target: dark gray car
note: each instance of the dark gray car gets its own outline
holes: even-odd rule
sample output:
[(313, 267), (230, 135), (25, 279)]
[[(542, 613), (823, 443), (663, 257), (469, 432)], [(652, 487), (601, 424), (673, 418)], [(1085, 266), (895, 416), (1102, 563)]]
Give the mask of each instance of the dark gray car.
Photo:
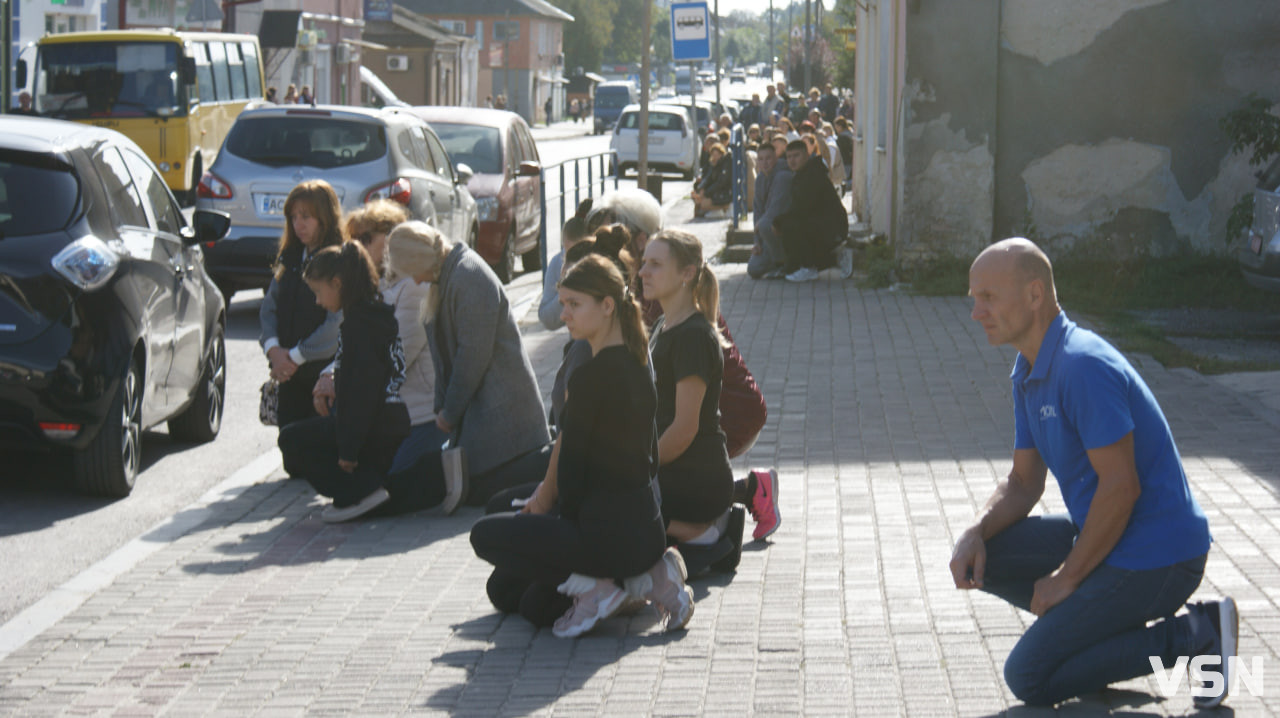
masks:
[(247, 110), (238, 117), (212, 167), (204, 174), (197, 189), (197, 208), (227, 211), (233, 224), (226, 238), (205, 250), (206, 268), (228, 298), (235, 290), (267, 287), (284, 225), (283, 207), (290, 190), (303, 181), (321, 178), (333, 186), (346, 213), (377, 197), (404, 203), (413, 218), (431, 223), (451, 238), (474, 248), (478, 231), (476, 204), (465, 186), (472, 172), (464, 165), (456, 167), (430, 125), (412, 113), (396, 108), (369, 109), (344, 106), (300, 106), (280, 105)]

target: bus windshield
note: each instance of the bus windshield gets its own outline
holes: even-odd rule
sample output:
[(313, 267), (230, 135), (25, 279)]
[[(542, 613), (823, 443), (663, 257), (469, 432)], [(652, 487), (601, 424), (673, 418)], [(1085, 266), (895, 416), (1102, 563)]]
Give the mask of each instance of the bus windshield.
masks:
[(67, 119), (114, 117), (174, 116), (187, 114), (183, 89), (179, 81), (178, 44), (170, 42), (84, 42), (73, 44), (50, 44), (39, 47), (33, 109), (45, 116)]

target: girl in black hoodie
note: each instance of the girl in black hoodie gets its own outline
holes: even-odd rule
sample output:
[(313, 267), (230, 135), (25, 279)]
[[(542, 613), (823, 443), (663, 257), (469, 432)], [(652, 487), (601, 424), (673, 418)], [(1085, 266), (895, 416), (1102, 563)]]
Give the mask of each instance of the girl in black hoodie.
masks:
[(279, 444), (288, 474), (306, 478), (320, 494), (332, 497), (334, 503), (321, 514), (327, 522), (346, 521), (370, 512), (390, 498), (383, 484), (398, 446), (409, 431), (409, 415), (399, 394), (405, 363), (393, 309), (381, 301), (375, 267), (361, 244), (351, 242), (316, 252), (302, 273), (319, 306), (330, 312), (342, 312), (334, 377), (336, 395), (330, 416), (305, 419), (281, 430)]

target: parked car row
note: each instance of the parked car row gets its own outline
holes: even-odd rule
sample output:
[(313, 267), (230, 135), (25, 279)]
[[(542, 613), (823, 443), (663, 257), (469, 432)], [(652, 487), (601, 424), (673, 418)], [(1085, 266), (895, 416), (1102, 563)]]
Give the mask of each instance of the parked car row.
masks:
[(218, 157), (197, 186), (197, 208), (228, 212), (233, 226), (225, 240), (207, 247), (206, 260), (209, 271), (227, 298), (240, 289), (267, 287), (284, 222), (283, 207), (290, 190), (302, 181), (322, 178), (334, 187), (344, 211), (350, 211), (371, 200), (385, 198), (404, 204), (412, 217), (431, 224), (478, 251), (506, 283), (515, 276), (514, 257), (520, 254), (525, 270), (538, 268), (540, 221), (540, 162), (529, 128), (517, 114), (502, 111), (436, 107), (367, 109), (343, 106), (270, 106), (244, 111), (236, 121)]

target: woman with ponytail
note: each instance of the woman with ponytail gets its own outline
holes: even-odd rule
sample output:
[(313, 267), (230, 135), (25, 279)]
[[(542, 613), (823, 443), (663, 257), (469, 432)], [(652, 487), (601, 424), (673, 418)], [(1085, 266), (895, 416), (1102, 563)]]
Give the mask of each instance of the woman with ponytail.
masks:
[[(545, 478), (519, 512), (489, 514), (474, 525), (470, 538), (477, 555), (496, 566), (489, 584), (505, 584), (504, 601), (494, 600), (500, 610), (520, 613), (537, 626), (551, 625), (556, 636), (574, 638), (617, 611), (628, 597), (653, 602), (664, 615), (667, 631), (684, 627), (693, 613), (692, 591), (684, 584), (685, 568), (678, 552), (667, 548), (656, 489), (657, 443), (654, 425), (657, 400), (648, 369), (647, 336), (639, 309), (618, 266), (609, 258), (592, 255), (570, 265), (559, 285), (562, 317), (573, 339), (587, 343), (592, 357), (569, 378), (567, 400)], [(524, 589), (516, 596), (511, 589), (517, 585)]]
[(639, 274), (646, 295), (660, 303), (663, 314), (652, 330), (651, 351), (657, 388), (661, 495), (667, 531), (694, 565), (732, 571), (740, 558), (744, 517), (742, 509), (730, 509), (733, 503), (744, 503), (758, 519), (756, 539), (769, 535), (779, 522), (773, 499), (777, 474), (770, 470), (754, 470), (744, 479), (734, 482), (719, 409), (724, 382), (725, 354), (732, 344), (719, 327), (719, 286), (716, 278), (704, 260), (700, 241), (691, 233), (664, 229), (653, 236), (645, 249), (644, 262)]
[(332, 497), (334, 503), (321, 514), (327, 522), (346, 521), (365, 514), (386, 502), (390, 497), (384, 485), (392, 460), (403, 438), (409, 434), (409, 414), (398, 392), (404, 379), (404, 358), (393, 308), (381, 301), (377, 273), (363, 245), (352, 242), (318, 251), (308, 262), (302, 274), (318, 305), (330, 313), (341, 313), (334, 379), (335, 399), (328, 415), (301, 420), (283, 427), (278, 441), (289, 476), (305, 477), (320, 494)]

